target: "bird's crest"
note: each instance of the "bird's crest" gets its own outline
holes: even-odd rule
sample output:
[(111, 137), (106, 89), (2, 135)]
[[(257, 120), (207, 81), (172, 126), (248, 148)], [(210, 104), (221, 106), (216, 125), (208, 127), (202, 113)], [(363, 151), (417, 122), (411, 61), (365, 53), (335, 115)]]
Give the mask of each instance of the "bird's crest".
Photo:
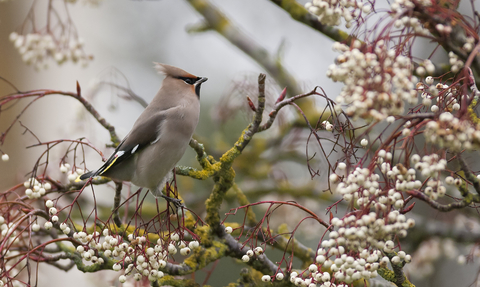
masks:
[(197, 77), (179, 68), (170, 65), (159, 63), (155, 63), (154, 61), (155, 66), (154, 66), (158, 73), (163, 74), (163, 75), (172, 77), (177, 78), (183, 77), (192, 78), (197, 78)]

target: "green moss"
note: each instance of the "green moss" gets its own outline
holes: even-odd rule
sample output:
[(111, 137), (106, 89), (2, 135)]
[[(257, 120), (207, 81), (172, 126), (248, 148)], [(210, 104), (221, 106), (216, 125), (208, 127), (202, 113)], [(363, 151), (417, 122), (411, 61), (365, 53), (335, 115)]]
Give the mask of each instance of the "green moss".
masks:
[(198, 11), (202, 14), (211, 14), (211, 17), (214, 17), (216, 21), (215, 22), (215, 26), (210, 27), (221, 33), (223, 33), (230, 25), (230, 23), (226, 17), (222, 14), (216, 11), (211, 9), (206, 1), (200, 0), (189, 0), (190, 4)]
[(395, 273), (393, 271), (386, 268), (379, 268), (377, 271), (380, 276), (384, 279), (390, 282), (395, 282)]
[(210, 196), (206, 201), (206, 210), (207, 214), (206, 219), (207, 224), (208, 224), (214, 228), (218, 227), (220, 223), (220, 218), (219, 211), (222, 201), (223, 203), (223, 199), (222, 190), (223, 190), (222, 186), (225, 187), (220, 183), (216, 183)]
[(205, 180), (209, 178), (212, 174), (211, 170), (200, 170), (202, 171), (195, 170), (191, 170), (190, 172), (189, 170), (188, 176), (190, 176), (190, 177), (202, 180)]
[(197, 222), (197, 221), (192, 215), (190, 212), (186, 212), (185, 215), (185, 227), (188, 229), (193, 231), (194, 230), (199, 227), (196, 226)]
[(290, 232), (286, 223), (281, 224), (278, 228), (278, 232), (281, 234), (282, 233), (288, 233)]
[(199, 238), (201, 243), (205, 246), (207, 247), (212, 245), (212, 243), (211, 228), (208, 226), (201, 226), (196, 229), (196, 234)]
[(292, 18), (298, 21), (303, 21), (304, 17), (309, 13), (304, 7), (295, 0), (281, 0), (280, 6), (291, 15)]
[[(380, 276), (384, 279), (395, 284), (396, 281), (396, 277), (394, 272), (393, 271), (386, 268), (379, 268), (377, 271)], [(416, 285), (413, 285), (404, 275), (404, 279), (405, 281), (398, 287), (413, 287)]]
[[(220, 159), (221, 162), (224, 163), (229, 163), (229, 164), (233, 163), (234, 159), (240, 155), (241, 153), (236, 146), (234, 147), (233, 147), (225, 153), (224, 153)], [(237, 141), (238, 144), (241, 141)]]
[(190, 268), (188, 273), (192, 273), (196, 271), (205, 268), (209, 264), (221, 258), (225, 257), (228, 247), (224, 244), (217, 241), (213, 241), (211, 247), (205, 249), (201, 248), (195, 249), (192, 254), (188, 258), (184, 260), (184, 264)]
[(75, 254), (76, 252), (76, 250), (74, 246), (69, 244), (68, 245), (64, 243), (60, 242), (57, 242), (56, 244), (59, 248), (61, 250), (67, 253), (71, 253)]
[(113, 264), (114, 264), (113, 260), (106, 258), (103, 253), (99, 253), (99, 255), (105, 262), (101, 264), (99, 263), (88, 265), (88, 266), (84, 264), (82, 256), (79, 254), (73, 246), (65, 244), (61, 242), (56, 242), (56, 244), (59, 248), (61, 250), (65, 253), (66, 257), (74, 262), (78, 270), (87, 273), (91, 273), (96, 272), (102, 270), (107, 270), (112, 269)]
[[(224, 225), (226, 227), (228, 226), (233, 228), (234, 229), (238, 228), (242, 226), (244, 226), (239, 224), (240, 223), (232, 222), (225, 222)], [(237, 232), (239, 235), (239, 232), (235, 231), (234, 230), (232, 234), (235, 235), (237, 235)]]
[(477, 104), (477, 100), (475, 97), (470, 105), (469, 104), (468, 111), (469, 117), (473, 124), (478, 125), (480, 122), (480, 121), (474, 110)]
[(201, 286), (197, 283), (192, 279), (178, 279), (173, 276), (167, 275), (157, 281), (159, 286), (165, 286), (184, 287), (194, 287)]
[(206, 253), (207, 257), (209, 256), (213, 259), (215, 260), (219, 258), (221, 258), (225, 256), (228, 249), (228, 247), (224, 244), (218, 241), (213, 241), (213, 248), (209, 248)]
[(221, 169), (220, 163), (216, 163), (212, 165), (209, 161), (205, 160), (205, 162), (201, 165), (205, 167), (204, 168), (203, 170), (199, 170), (189, 167), (177, 167), (176, 173), (181, 174), (181, 175), (188, 176), (195, 179), (204, 180), (208, 179)]

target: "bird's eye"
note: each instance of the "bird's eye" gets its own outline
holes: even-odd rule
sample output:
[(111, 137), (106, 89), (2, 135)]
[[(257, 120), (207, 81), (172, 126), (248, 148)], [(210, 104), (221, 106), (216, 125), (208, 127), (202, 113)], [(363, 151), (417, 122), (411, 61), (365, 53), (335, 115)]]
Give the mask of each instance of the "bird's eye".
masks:
[(190, 85), (193, 85), (197, 80), (196, 78), (180, 77), (180, 79), (184, 81), (186, 83)]

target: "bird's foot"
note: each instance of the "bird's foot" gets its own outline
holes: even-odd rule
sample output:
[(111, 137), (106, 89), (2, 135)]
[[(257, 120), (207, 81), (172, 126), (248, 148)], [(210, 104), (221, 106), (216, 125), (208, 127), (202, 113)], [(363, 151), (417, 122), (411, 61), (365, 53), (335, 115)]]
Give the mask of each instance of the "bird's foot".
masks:
[(163, 194), (161, 196), (168, 202), (173, 204), (175, 207), (177, 209), (181, 207), (185, 207), (185, 205), (183, 204), (181, 199), (175, 198), (170, 197)]

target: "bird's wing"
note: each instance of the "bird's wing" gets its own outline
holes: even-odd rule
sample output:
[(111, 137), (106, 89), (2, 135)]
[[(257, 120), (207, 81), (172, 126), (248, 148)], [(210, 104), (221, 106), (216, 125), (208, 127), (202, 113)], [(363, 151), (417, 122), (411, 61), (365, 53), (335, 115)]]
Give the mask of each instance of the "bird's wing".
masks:
[(114, 166), (124, 161), (140, 151), (149, 145), (159, 140), (160, 130), (165, 118), (165, 112), (162, 111), (141, 122), (140, 124), (136, 123), (129, 134), (126, 136), (118, 146), (115, 151), (102, 166), (96, 171), (87, 173), (81, 176), (80, 179), (84, 180), (90, 177), (101, 175)]

